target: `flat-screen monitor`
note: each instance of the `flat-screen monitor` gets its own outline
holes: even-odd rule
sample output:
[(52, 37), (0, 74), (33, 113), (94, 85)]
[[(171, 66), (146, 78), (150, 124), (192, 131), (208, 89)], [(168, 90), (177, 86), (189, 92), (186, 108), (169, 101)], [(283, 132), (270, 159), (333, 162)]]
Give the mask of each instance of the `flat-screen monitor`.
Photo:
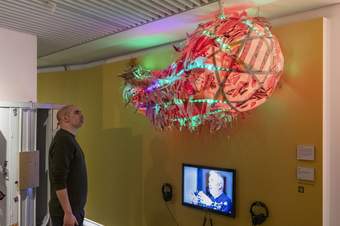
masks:
[(229, 169), (206, 166), (202, 166), (187, 164), (183, 164), (182, 173), (182, 204), (186, 206), (192, 207), (205, 210), (212, 211), (219, 214), (235, 217), (235, 181), (236, 173), (234, 169)]

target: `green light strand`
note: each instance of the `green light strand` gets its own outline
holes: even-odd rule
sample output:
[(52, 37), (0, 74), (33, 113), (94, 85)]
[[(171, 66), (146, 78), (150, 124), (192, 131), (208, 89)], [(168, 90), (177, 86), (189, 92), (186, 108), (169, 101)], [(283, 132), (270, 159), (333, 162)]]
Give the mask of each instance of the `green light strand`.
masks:
[(135, 79), (142, 80), (146, 79), (151, 77), (151, 75), (150, 71), (145, 69), (140, 65), (139, 65), (135, 67), (132, 72), (134, 76)]
[(206, 37), (214, 38), (217, 43), (218, 44), (219, 44), (221, 49), (226, 51), (227, 53), (231, 53), (231, 49), (230, 45), (224, 42), (222, 38), (215, 35), (214, 33), (207, 30), (202, 31), (203, 35), (208, 36)]
[[(184, 127), (187, 123), (188, 121), (188, 125), (190, 129), (193, 129), (197, 127), (202, 124), (202, 120), (203, 120), (211, 115), (219, 114), (224, 112), (224, 111), (220, 109), (212, 112), (209, 112), (203, 115), (197, 115), (190, 117), (178, 118), (171, 120), (179, 123), (180, 127)], [(228, 123), (232, 122), (233, 118), (230, 114), (223, 114), (225, 115), (221, 115), (221, 119)]]
[(129, 102), (131, 98), (134, 94), (134, 88), (129, 84), (128, 84), (124, 87), (123, 92), (123, 100), (127, 103)]

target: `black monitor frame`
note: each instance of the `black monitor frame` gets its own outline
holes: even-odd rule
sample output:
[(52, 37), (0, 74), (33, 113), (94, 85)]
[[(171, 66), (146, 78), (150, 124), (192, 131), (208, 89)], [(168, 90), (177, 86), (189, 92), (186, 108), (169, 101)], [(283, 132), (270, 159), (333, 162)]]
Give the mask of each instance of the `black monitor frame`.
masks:
[[(185, 163), (183, 163), (182, 166), (182, 194), (181, 192), (182, 198), (182, 205), (211, 212), (226, 216), (233, 217), (234, 218), (236, 214), (235, 213), (235, 198), (236, 188), (235, 184), (236, 180), (236, 171), (235, 169), (225, 168), (215, 167), (209, 166), (197, 165)], [(191, 204), (184, 202), (184, 168), (186, 167), (190, 167), (201, 168), (209, 170), (214, 170), (218, 171), (231, 172), (232, 174), (232, 184), (233, 182), (232, 189), (233, 189), (232, 196), (232, 204), (233, 202), (231, 214), (208, 208), (202, 207), (198, 205)]]

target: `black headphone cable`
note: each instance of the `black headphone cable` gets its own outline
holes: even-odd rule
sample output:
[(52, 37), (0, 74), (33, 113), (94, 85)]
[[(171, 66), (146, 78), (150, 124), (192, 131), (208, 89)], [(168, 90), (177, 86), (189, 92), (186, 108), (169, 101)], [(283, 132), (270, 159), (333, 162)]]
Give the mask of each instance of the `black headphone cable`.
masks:
[(209, 219), (210, 226), (213, 226), (213, 223), (210, 213), (208, 213), (208, 218), (207, 217), (207, 213), (204, 215), (203, 226), (205, 226), (207, 221)]
[(179, 225), (175, 217), (171, 211), (169, 207), (167, 202), (165, 202), (165, 204), (167, 208), (168, 211), (172, 217), (175, 222), (177, 226), (179, 226)]

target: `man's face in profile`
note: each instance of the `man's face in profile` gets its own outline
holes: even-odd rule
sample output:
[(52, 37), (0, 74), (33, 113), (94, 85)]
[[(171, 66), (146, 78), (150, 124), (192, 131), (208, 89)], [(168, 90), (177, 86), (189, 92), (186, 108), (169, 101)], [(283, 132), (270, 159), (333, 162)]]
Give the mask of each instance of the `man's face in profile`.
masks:
[(84, 121), (84, 117), (82, 113), (79, 108), (75, 106), (71, 106), (69, 110), (68, 115), (69, 122), (73, 128), (79, 128), (83, 125)]

